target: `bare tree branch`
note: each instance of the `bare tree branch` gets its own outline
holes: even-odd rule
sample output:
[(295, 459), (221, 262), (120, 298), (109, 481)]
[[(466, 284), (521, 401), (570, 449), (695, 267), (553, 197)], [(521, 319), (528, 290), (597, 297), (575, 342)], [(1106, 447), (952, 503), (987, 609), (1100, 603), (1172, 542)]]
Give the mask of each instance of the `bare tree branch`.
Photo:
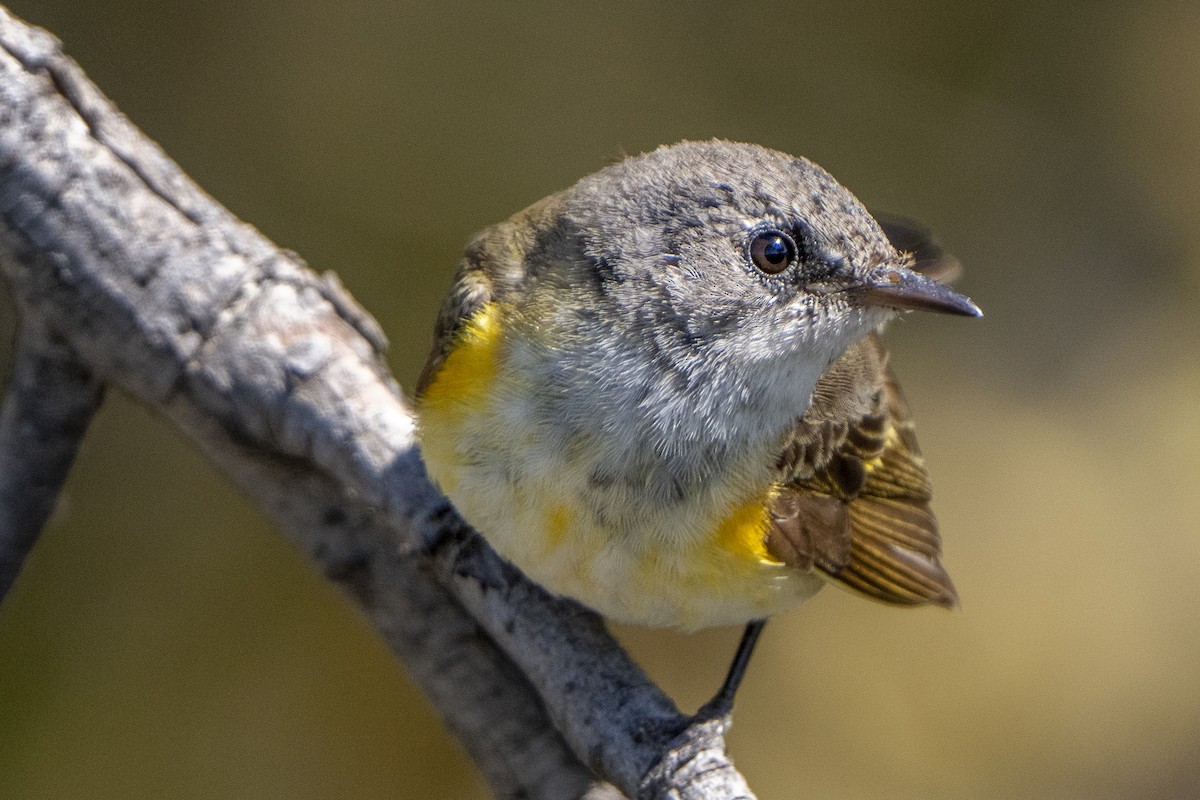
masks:
[(353, 597), (437, 708), (448, 728), (459, 737), (498, 797), (562, 798), (580, 796), (589, 787), (591, 776), (557, 734), (532, 687), (430, 573), (429, 559), (398, 544), (394, 532), (378, 514), (349, 498), (337, 483), (301, 459), (281, 459), (239, 442), (205, 419), (195, 418), (189, 425), (208, 431), (196, 441), (322, 569), (326, 577), (342, 586)]
[(500, 796), (565, 797), (585, 792), (591, 771), (632, 797), (747, 798), (753, 796), (724, 753), (725, 719), (691, 724), (607, 634), (597, 617), (573, 603), (552, 597), (498, 558), (466, 527), (426, 478), (414, 438), (414, 418), (382, 361), (383, 335), (332, 276), (316, 277), (295, 254), (282, 251), (208, 197), (109, 103), (49, 35), (0, 13), (0, 263), (24, 320), (58, 337), (84, 373), (135, 397), (173, 421), (355, 599), (426, 690)]

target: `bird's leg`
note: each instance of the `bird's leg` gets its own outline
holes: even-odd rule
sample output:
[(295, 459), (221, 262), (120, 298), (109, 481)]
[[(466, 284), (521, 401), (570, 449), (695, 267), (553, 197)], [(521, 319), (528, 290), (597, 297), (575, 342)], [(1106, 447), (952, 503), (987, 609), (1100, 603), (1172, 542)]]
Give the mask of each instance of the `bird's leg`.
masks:
[(736, 693), (745, 674), (749, 661), (759, 637), (766, 623), (766, 619), (758, 619), (747, 623), (726, 677), (721, 687), (714, 697), (698, 710), (696, 719), (705, 720), (726, 716), (731, 712)]

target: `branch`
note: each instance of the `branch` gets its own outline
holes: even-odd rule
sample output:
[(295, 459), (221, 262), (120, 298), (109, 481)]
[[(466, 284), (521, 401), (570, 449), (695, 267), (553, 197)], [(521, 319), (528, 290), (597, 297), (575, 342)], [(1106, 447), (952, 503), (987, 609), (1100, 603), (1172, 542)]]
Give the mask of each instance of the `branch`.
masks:
[(31, 322), (21, 331), (10, 382), (0, 414), (0, 602), (6, 595), (54, 506), (79, 444), (102, 397), (101, 386), (64, 345)]
[(374, 320), (352, 300), (333, 275), (317, 277), (295, 254), (280, 250), (208, 197), (106, 100), (48, 34), (17, 21), (0, 8), (0, 265), (26, 324), (51, 332), (84, 374), (129, 394), (174, 422), (358, 603), (430, 696), (500, 796), (560, 797), (581, 795), (593, 772), (633, 797), (750, 798), (751, 793), (724, 753), (725, 719), (692, 725), (610, 637), (597, 617), (570, 601), (552, 597), (499, 558), (465, 525), (427, 479), (414, 441), (414, 418), (381, 358), (385, 342)]
[(592, 777), (567, 748), (547, 718), (542, 703), (505, 654), (492, 644), (452, 597), (430, 574), (428, 560), (410, 549), (398, 547), (394, 533), (377, 513), (347, 498), (342, 487), (312, 466), (299, 460), (273, 458), (232, 438), (206, 419), (191, 418), (188, 427), (206, 433), (196, 438), (201, 447), (239, 486), (248, 491), (280, 528), (320, 566), (325, 576), (341, 586), (356, 601), (441, 714), (448, 728), (458, 736), (498, 797), (562, 798), (579, 796), (586, 791)]

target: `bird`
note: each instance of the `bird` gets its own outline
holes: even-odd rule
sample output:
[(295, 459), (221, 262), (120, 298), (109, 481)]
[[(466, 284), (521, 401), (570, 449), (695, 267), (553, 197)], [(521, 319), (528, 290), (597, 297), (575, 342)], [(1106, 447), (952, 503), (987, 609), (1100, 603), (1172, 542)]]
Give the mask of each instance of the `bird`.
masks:
[(728, 712), (766, 618), (798, 605), (832, 582), (889, 605), (954, 607), (958, 595), (941, 561), (941, 536), (930, 506), (931, 486), (905, 401), (880, 334), (889, 319), (914, 310), (977, 317), (983, 313), (969, 298), (940, 282), (958, 267), (919, 226), (901, 221), (880, 224), (849, 191), (813, 161), (756, 145), (713, 139), (681, 142), (617, 161), (471, 238), (435, 325), (434, 342), (416, 389), (421, 451), (429, 474), (467, 522), (533, 581), (619, 622), (692, 630), (717, 625), (746, 626), (725, 683), (705, 708), (716, 714)]

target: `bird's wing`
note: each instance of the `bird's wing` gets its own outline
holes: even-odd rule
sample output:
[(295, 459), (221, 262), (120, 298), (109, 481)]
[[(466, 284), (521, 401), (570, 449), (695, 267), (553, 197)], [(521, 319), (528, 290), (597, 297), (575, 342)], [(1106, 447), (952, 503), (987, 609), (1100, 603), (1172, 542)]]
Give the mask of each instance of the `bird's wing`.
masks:
[(961, 273), (962, 269), (961, 264), (957, 258), (944, 250), (931, 231), (922, 223), (902, 216), (874, 214), (875, 218), (894, 247), (900, 252), (910, 254), (913, 260), (909, 266), (914, 270), (942, 283), (952, 283)]
[(873, 333), (849, 349), (820, 380), (810, 408), (798, 422), (779, 459), (779, 490), (774, 500), (767, 544), (771, 556), (800, 569), (819, 569), (833, 579), (878, 600), (899, 605), (955, 605), (958, 599), (950, 578), (939, 562), (941, 543), (936, 521), (930, 507), (931, 486), (915, 436), (907, 403), (886, 362), (887, 356), (880, 337)]

